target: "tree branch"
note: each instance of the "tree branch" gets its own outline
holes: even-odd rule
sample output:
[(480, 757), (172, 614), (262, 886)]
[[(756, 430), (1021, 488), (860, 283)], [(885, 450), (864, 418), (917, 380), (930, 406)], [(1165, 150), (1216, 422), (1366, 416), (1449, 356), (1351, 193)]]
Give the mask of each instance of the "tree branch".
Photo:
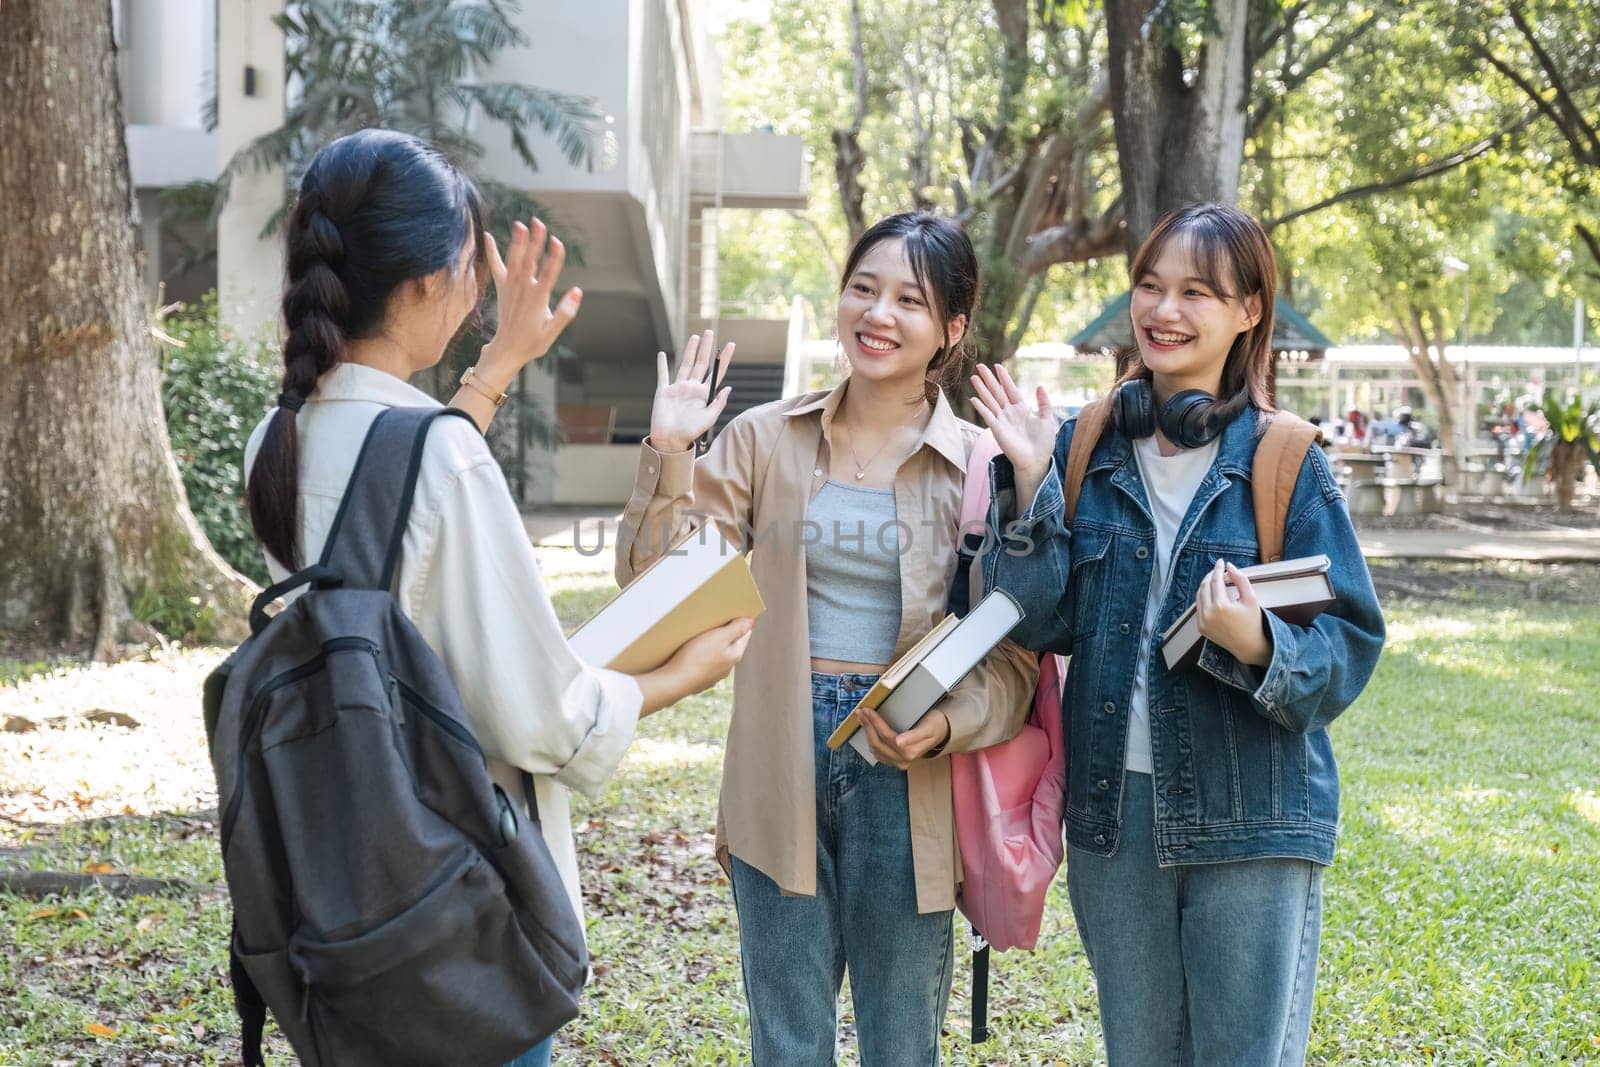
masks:
[(1585, 152), (1574, 142), (1573, 147), (1589, 166), (1600, 163), (1600, 139), (1596, 135), (1595, 127), (1585, 117), (1568, 92), (1563, 74), (1552, 58), (1539, 41), (1526, 19), (1521, 0), (1513, 0), (1508, 6), (1510, 17), (1529, 44), (1557, 96), (1559, 102), (1570, 123), (1582, 131), (1589, 141), (1589, 148)]
[[(1576, 233), (1586, 246), (1597, 267), (1600, 267), (1600, 240), (1592, 230), (1580, 223), (1574, 223), (1574, 229)], [(1586, 272), (1589, 276), (1600, 280), (1600, 273), (1594, 272)]]
[(1391, 179), (1349, 188), (1335, 195), (1269, 220), (1264, 220), (1263, 225), (1268, 231), (1301, 217), (1340, 203), (1420, 182), (1457, 168), (1489, 152), (1507, 138), (1523, 129), (1533, 120), (1530, 113), (1509, 126), (1441, 159)]

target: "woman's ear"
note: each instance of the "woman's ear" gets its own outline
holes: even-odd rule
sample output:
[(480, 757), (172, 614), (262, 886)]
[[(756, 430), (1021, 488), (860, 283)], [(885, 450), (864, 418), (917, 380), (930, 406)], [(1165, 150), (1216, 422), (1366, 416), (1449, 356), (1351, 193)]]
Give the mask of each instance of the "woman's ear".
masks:
[(1241, 331), (1251, 329), (1261, 321), (1262, 315), (1263, 299), (1261, 293), (1256, 292), (1244, 299), (1241, 306), (1246, 318), (1246, 322)]
[(945, 347), (952, 348), (959, 344), (965, 334), (967, 326), (967, 317), (963, 315), (956, 315), (949, 323), (947, 327), (947, 338)]

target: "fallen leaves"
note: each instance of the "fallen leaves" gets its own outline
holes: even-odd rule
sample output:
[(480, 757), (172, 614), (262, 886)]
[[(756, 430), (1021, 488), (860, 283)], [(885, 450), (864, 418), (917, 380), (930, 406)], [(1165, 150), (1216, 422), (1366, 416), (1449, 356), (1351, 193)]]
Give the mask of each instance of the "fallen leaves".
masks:
[(97, 1022), (86, 1024), (85, 1029), (90, 1034), (101, 1038), (108, 1039), (115, 1038), (118, 1033), (118, 1028), (113, 1026), (109, 1026)]

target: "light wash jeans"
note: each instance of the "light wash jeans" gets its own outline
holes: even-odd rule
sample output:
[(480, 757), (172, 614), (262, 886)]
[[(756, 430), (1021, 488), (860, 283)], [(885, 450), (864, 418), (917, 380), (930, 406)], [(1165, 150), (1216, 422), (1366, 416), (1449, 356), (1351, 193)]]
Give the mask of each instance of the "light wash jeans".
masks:
[(1127, 772), (1123, 795), (1118, 849), (1110, 858), (1068, 847), (1067, 876), (1073, 912), (1095, 976), (1110, 1067), (1155, 1067), (1159, 1065), (1292, 1065), (1304, 1062), (1308, 1040), (1320, 930), (1322, 867), (1305, 860), (1273, 858), (1159, 868), (1155, 860), (1152, 776)]
[(848, 967), (862, 1067), (928, 1067), (939, 1062), (939, 1036), (950, 993), (954, 952), (952, 912), (917, 913), (905, 773), (884, 763), (871, 767), (849, 744), (830, 751), (825, 739), (872, 686), (876, 676), (812, 674), (816, 774), (817, 896), (784, 896), (769, 877), (733, 856), (733, 895), (739, 920), (742, 967), (756, 1067), (828, 1066), (835, 1062), (838, 993)]
[(503, 1067), (550, 1067), (553, 1044), (553, 1036), (546, 1039), (508, 1063)]

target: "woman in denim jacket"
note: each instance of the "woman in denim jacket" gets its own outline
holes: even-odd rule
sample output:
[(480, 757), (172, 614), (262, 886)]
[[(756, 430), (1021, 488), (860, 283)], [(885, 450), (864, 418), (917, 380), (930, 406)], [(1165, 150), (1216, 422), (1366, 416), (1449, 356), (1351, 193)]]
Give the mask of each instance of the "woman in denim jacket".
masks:
[[(1327, 725), (1359, 696), (1375, 665), (1385, 636), (1380, 610), (1346, 507), (1320, 449), (1311, 448), (1300, 469), (1284, 528), (1285, 558), (1327, 554), (1337, 600), (1309, 626), (1292, 625), (1261, 609), (1240, 568), (1259, 561), (1250, 483), (1254, 447), (1272, 407), (1272, 296), (1278, 283), (1271, 247), (1255, 219), (1232, 207), (1203, 203), (1161, 219), (1131, 262), (1134, 353), (1114, 395), (1112, 422), (1090, 456), (1072, 528), (1063, 527), (1063, 473), (1076, 422), (1055, 429), (1043, 389), (1029, 404), (1004, 370), (979, 369), (976, 404), (1004, 452), (994, 463), (992, 528), (1003, 531), (984, 559), (985, 582), (1019, 598), (1028, 615), (1011, 636), (1029, 648), (1071, 655), (1066, 697), (1068, 883), (1074, 913), (1096, 978), (1109, 1063), (1300, 1063), (1308, 1041), (1321, 912), (1321, 872), (1335, 854), (1340, 786)], [(1160, 635), (1193, 601), (1204, 641), (1198, 667), (1174, 673), (1159, 654)]]

